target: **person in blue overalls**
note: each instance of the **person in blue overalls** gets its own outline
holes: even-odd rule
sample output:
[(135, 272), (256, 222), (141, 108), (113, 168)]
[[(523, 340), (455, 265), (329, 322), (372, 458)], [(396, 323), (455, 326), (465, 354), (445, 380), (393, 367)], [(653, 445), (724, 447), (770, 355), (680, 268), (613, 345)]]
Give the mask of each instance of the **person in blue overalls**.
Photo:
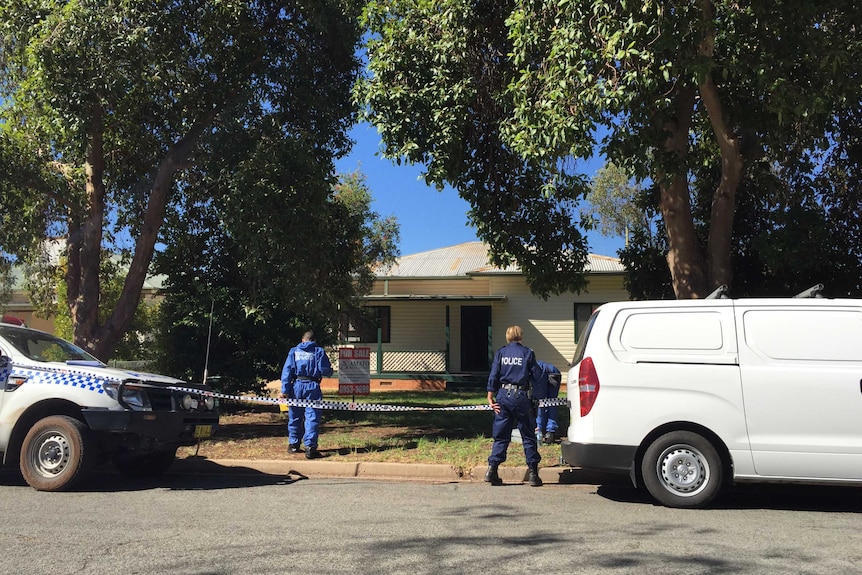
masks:
[[(323, 399), (320, 384), (321, 379), (332, 375), (333, 371), (330, 361), (323, 348), (317, 345), (313, 331), (307, 331), (303, 336), (300, 344), (290, 350), (283, 368), (281, 379), (282, 384), (280, 397), (317, 401)], [(305, 457), (309, 459), (320, 457), (318, 449), (319, 426), (321, 421), (320, 408), (290, 406), (288, 422), (289, 453), (300, 453), (300, 439), (306, 445)]]
[(516, 424), (522, 438), (525, 455), (529, 470), (528, 477), (530, 486), (541, 486), (542, 482), (538, 472), (538, 467), (541, 457), (538, 451), (535, 430), (536, 425), (531, 396), (531, 382), (540, 378), (540, 370), (533, 351), (521, 343), (524, 331), (517, 325), (507, 328), (506, 335), (507, 344), (496, 352), (487, 383), (488, 400), (495, 414), (492, 432), (494, 441), (488, 461), (489, 466), (484, 480), (494, 485), (501, 485), (502, 481), (498, 473), (498, 466), (507, 459), (507, 451), (511, 438), (513, 428)]
[[(561, 380), (561, 372), (553, 365), (539, 360), (537, 362), (541, 371), (540, 377), (534, 384), (534, 399), (554, 399), (558, 397)], [(538, 407), (536, 418), (536, 434), (540, 443), (551, 444), (555, 442), (558, 428), (557, 417), (558, 410), (556, 405), (548, 407)]]

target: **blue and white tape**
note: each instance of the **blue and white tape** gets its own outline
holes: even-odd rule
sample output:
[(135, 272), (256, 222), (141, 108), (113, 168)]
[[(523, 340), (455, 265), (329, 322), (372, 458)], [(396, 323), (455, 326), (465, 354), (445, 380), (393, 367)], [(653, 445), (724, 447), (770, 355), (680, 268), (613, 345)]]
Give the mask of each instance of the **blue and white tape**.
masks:
[[(431, 407), (409, 406), (374, 403), (343, 402), (318, 400), (318, 401), (295, 399), (272, 398), (257, 396), (241, 396), (224, 394), (216, 392), (202, 392), (198, 389), (171, 386), (171, 389), (182, 392), (202, 394), (220, 399), (277, 405), (286, 405), (290, 407), (310, 407), (318, 409), (373, 412), (439, 411), (488, 411), (493, 409), (489, 404), (474, 405)], [(538, 399), (538, 407), (568, 406), (568, 400), (563, 398)]]
[[(275, 405), (286, 405), (290, 407), (311, 407), (316, 409), (373, 412), (444, 411), (487, 411), (493, 409), (489, 404), (454, 406), (427, 407), (369, 403), (291, 399), (232, 395), (179, 386), (167, 386), (168, 390), (210, 396), (220, 399)], [(106, 374), (97, 375), (72, 368), (57, 368), (46, 366), (38, 369), (24, 368), (8, 363), (0, 368), (0, 383), (11, 375), (26, 376), (28, 384), (43, 384), (76, 387), (87, 391), (103, 394), (104, 390), (102, 385), (104, 381), (123, 381), (120, 378)], [(538, 407), (567, 406), (569, 401), (563, 398), (538, 399)]]

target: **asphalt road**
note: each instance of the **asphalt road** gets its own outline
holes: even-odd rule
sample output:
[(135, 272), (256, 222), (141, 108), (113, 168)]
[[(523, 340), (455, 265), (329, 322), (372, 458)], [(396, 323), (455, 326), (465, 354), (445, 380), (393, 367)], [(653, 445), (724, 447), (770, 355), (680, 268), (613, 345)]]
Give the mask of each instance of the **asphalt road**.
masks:
[(464, 573), (539, 575), (558, 573), (610, 574), (823, 573), (862, 573), (862, 490), (845, 488), (749, 487), (729, 491), (709, 510), (677, 510), (656, 506), (641, 493), (623, 485), (547, 485), (539, 489), (516, 483), (495, 488), (480, 482), (425, 482), (306, 478), (260, 474), (207, 476), (170, 474), (157, 480), (122, 483), (117, 476), (97, 475), (85, 490), (69, 493), (40, 493), (28, 487), (13, 472), (0, 473), (0, 574), (193, 574), (198, 575), (308, 573), (328, 574), (397, 573), (427, 574)]

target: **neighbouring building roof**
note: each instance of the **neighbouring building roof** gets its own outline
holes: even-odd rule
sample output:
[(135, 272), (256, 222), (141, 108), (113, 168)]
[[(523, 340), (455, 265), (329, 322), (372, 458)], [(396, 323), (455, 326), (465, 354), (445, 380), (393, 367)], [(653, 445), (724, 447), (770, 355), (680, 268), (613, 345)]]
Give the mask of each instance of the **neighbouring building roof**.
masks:
[[(489, 263), (487, 246), (483, 242), (475, 241), (399, 257), (395, 264), (378, 269), (376, 276), (382, 278), (408, 277), (415, 278), (454, 277), (481, 274), (521, 274), (520, 268), (516, 265), (499, 268)], [(618, 258), (589, 254), (586, 271), (593, 274), (616, 273), (623, 273), (625, 270)]]

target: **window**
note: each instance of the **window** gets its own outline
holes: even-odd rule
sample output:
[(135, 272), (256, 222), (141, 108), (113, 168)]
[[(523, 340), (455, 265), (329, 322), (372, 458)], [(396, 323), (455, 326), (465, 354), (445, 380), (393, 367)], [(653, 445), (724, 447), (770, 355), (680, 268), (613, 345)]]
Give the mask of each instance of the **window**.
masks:
[(600, 303), (574, 303), (574, 333), (575, 343), (579, 342), (583, 334), (594, 311), (602, 304)]
[(342, 321), (342, 339), (350, 343), (378, 343), (378, 326), (380, 330), (382, 343), (390, 343), (390, 306), (368, 306), (363, 308), (362, 316), (343, 316)]

